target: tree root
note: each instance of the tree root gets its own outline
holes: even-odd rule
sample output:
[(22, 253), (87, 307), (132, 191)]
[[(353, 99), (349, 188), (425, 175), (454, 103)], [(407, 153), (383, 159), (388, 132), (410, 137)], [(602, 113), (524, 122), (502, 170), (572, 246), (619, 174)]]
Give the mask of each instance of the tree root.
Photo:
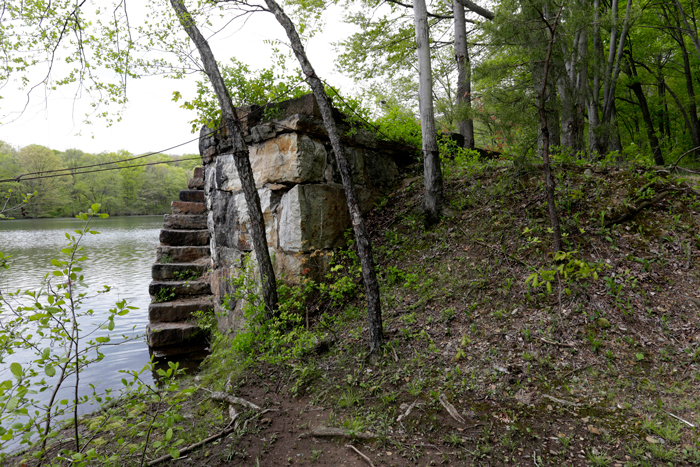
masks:
[(377, 437), (375, 434), (369, 433), (349, 433), (346, 429), (340, 428), (328, 427), (320, 425), (308, 432), (309, 433), (304, 433), (299, 436), (299, 438), (308, 436), (319, 437), (340, 437), (362, 439), (373, 439)]
[(633, 219), (639, 212), (656, 204), (663, 200), (668, 195), (675, 191), (683, 191), (681, 190), (668, 190), (662, 192), (657, 195), (651, 200), (646, 200), (642, 202), (638, 207), (630, 210), (626, 213), (618, 218), (609, 220), (605, 222), (604, 226), (607, 228)]

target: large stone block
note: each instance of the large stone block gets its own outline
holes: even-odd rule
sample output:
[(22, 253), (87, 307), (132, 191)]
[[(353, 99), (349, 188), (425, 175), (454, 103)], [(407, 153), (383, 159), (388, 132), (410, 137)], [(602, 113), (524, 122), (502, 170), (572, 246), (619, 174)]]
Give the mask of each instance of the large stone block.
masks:
[[(257, 188), (267, 184), (289, 184), (319, 182), (323, 180), (326, 164), (326, 150), (322, 143), (305, 135), (301, 135), (294, 133), (285, 133), (256, 145), (251, 145), (249, 149), (252, 168)], [(217, 156), (213, 170), (207, 170), (207, 182), (212, 184), (208, 190), (240, 191), (242, 187), (232, 153)]]
[[(211, 195), (212, 201), (210, 211), (211, 215), (210, 224), (213, 228), (211, 232), (217, 248), (225, 247), (234, 248), (240, 251), (251, 251), (253, 248), (251, 224), (245, 197), (241, 191), (233, 193), (218, 191)], [(286, 190), (285, 186), (266, 186), (258, 190), (266, 231), (269, 246), (277, 246), (277, 210), (282, 194)]]
[(162, 245), (157, 248), (156, 257), (156, 262), (163, 263), (182, 262), (180, 263), (190, 262), (211, 256), (210, 255), (210, 249), (208, 245), (202, 246), (172, 246)]
[(196, 312), (201, 311), (206, 312), (213, 311), (214, 307), (213, 299), (210, 295), (191, 299), (182, 299), (177, 301), (161, 303), (151, 303), (149, 306), (149, 321), (153, 323), (156, 322), (174, 322), (190, 320)]
[(152, 281), (149, 285), (149, 294), (153, 296), (161, 295), (167, 297), (171, 294), (174, 294), (173, 300), (178, 298), (199, 295), (206, 295), (211, 294), (211, 287), (209, 277), (205, 280), (185, 281)]
[(305, 253), (301, 252), (292, 254), (280, 251), (276, 254), (274, 267), (275, 267), (276, 278), (286, 282), (298, 284), (307, 279), (318, 281), (323, 280), (330, 270), (330, 252), (320, 250), (313, 253)]
[(203, 214), (199, 215), (169, 214), (165, 214), (164, 217), (164, 229), (171, 229), (198, 230), (207, 229), (207, 216)]
[(200, 190), (191, 190), (180, 190), (179, 195), (180, 201), (193, 202), (197, 202), (204, 203), (205, 199), (204, 196), (204, 192)]
[(193, 202), (175, 201), (171, 201), (172, 214), (202, 214), (206, 211), (206, 207), (205, 203), (201, 202)]
[(209, 264), (176, 263), (165, 264), (155, 263), (152, 267), (152, 279), (162, 281), (172, 279), (193, 280), (204, 274), (209, 268)]
[(279, 225), (279, 247), (286, 252), (309, 251), (315, 249), (331, 249), (345, 245), (344, 232), (351, 226), (350, 218), (342, 188), (323, 184), (297, 185), (283, 196), (280, 204)]
[(193, 344), (205, 339), (206, 335), (196, 324), (187, 322), (172, 322), (168, 323), (150, 323), (147, 327), (147, 339), (150, 347), (172, 346), (182, 344)]
[(175, 230), (163, 229), (160, 233), (160, 242), (165, 245), (178, 246), (203, 246), (209, 244), (209, 234), (208, 230)]

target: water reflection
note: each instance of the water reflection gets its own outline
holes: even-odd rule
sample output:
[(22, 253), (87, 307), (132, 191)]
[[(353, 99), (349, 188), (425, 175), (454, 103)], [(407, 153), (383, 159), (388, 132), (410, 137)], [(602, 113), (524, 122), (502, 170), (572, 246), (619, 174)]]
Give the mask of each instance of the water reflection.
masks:
[[(81, 264), (89, 297), (84, 302), (82, 310), (93, 308), (95, 315), (86, 317), (80, 322), (84, 333), (92, 331), (97, 323), (102, 323), (115, 302), (126, 299), (129, 305), (138, 307), (125, 316), (115, 319), (115, 329), (108, 334), (119, 336), (124, 335), (133, 340), (122, 345), (103, 347), (105, 358), (81, 372), (81, 395), (92, 394), (88, 383), (98, 386), (98, 391), (110, 388), (118, 389), (122, 386), (120, 370), (141, 370), (149, 360), (149, 351), (143, 335), (148, 318), (148, 286), (162, 222), (162, 216), (134, 216), (92, 220), (91, 226), (100, 235), (87, 235), (81, 243), (85, 247), (84, 254), (89, 258)], [(11, 269), (0, 276), (0, 288), (4, 291), (22, 289), (38, 290), (45, 274), (51, 270), (50, 259), (60, 257), (59, 250), (67, 245), (66, 233), (82, 227), (82, 222), (76, 219), (7, 220), (0, 223), (0, 251), (13, 256)], [(11, 362), (27, 363), (34, 355), (28, 351), (20, 350), (0, 365), (0, 379), (7, 379)], [(112, 288), (108, 293), (95, 294), (105, 284)], [(151, 373), (141, 375), (148, 385), (153, 382)], [(91, 337), (105, 336), (109, 331), (97, 330)], [(81, 408), (82, 412), (94, 410), (94, 406)], [(48, 395), (39, 394), (43, 402), (48, 401)]]

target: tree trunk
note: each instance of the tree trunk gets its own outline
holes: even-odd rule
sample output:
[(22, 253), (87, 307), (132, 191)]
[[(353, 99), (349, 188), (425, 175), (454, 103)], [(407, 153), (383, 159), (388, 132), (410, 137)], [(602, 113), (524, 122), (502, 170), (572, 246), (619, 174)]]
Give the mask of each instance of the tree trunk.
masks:
[[(657, 165), (663, 165), (664, 161), (659, 142), (654, 127), (653, 121), (649, 110), (648, 103), (641, 84), (638, 79), (638, 74), (632, 58), (628, 62), (628, 74), (633, 77), (632, 84), (629, 86), (635, 95), (639, 103), (643, 118), (647, 131), (648, 140), (653, 154), (654, 160)], [(630, 43), (630, 57), (632, 54), (632, 47)]]
[(542, 145), (543, 166), (545, 177), (545, 186), (548, 205), (548, 210), (553, 237), (553, 253), (557, 253), (562, 250), (560, 225), (558, 213), (556, 208), (555, 193), (555, 182), (552, 174), (549, 153), (550, 137), (546, 107), (546, 96), (548, 85), (548, 78), (552, 57), (553, 44), (556, 39), (556, 32), (563, 6), (561, 6), (555, 18), (553, 26), (548, 23), (546, 18), (542, 18), (545, 23), (550, 35), (547, 48), (547, 53), (542, 74), (541, 85), (538, 98), (538, 111), (541, 125), (540, 134)]
[(455, 33), (454, 46), (458, 72), (457, 96), (458, 114), (467, 113), (466, 118), (460, 117), (457, 124), (460, 133), (464, 138), (464, 147), (468, 149), (474, 149), (475, 145), (474, 138), (473, 119), (471, 116), (471, 67), (466, 36), (466, 24), (464, 7), (460, 4), (458, 0), (453, 0), (454, 25)]
[(600, 0), (594, 0), (593, 47), (592, 87), (590, 85), (590, 92), (587, 98), (588, 115), (589, 125), (588, 135), (589, 153), (591, 157), (599, 157), (604, 151), (600, 137), (601, 132), (599, 114), (600, 84), (603, 50), (603, 44), (601, 34), (601, 27)]
[(368, 306), (369, 342), (370, 354), (374, 356), (380, 351), (383, 340), (383, 330), (379, 287), (374, 264), (371, 243), (360, 209), (357, 196), (354, 187), (351, 173), (332, 114), (332, 110), (322, 81), (316, 74), (305, 52), (304, 48), (294, 25), (289, 18), (275, 0), (265, 0), (266, 5), (284, 29), (291, 43), (292, 48), (312, 89), (320, 110), (334, 152), (344, 188), (347, 203), (351, 218), (362, 269)]
[[(686, 86), (689, 98), (688, 113), (691, 129), (691, 139), (694, 147), (700, 146), (700, 123), (698, 119), (696, 100), (692, 76), (692, 72), (689, 59), (689, 55), (681, 37), (680, 36), (679, 46), (680, 44), (683, 59), (684, 71)], [(694, 156), (696, 160), (700, 160), (699, 151), (696, 151)]]
[(419, 72), (419, 97), (424, 167), (425, 207), (426, 224), (430, 225), (439, 222), (443, 200), (443, 182), (436, 136), (433, 105), (431, 60), (428, 30), (427, 11), (425, 0), (413, 0), (415, 29)]
[(265, 231), (265, 226), (259, 198), (249, 158), (249, 152), (243, 137), (236, 110), (232, 103), (230, 95), (221, 76), (213, 54), (209, 45), (198, 29), (193, 19), (187, 10), (182, 0), (169, 0), (182, 26), (196, 46), (199, 52), (208, 77), (217, 96), (222, 113), (223, 119), (232, 139), (234, 151), (233, 156), (243, 189), (251, 224), (254, 249), (260, 269), (263, 295), (267, 318), (273, 316), (277, 309), (278, 299), (275, 275), (269, 253)]

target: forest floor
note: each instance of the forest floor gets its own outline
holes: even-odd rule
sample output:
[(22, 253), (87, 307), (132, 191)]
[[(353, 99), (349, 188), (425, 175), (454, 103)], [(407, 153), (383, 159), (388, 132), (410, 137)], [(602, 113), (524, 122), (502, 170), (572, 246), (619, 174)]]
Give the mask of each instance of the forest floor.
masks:
[[(368, 216), (381, 283), (386, 346), (376, 363), (365, 359), (367, 330), (362, 291), (340, 302), (316, 302), (309, 311), (308, 326), (320, 328), (321, 315), (336, 316), (328, 336), (331, 346), (279, 364), (250, 360), (238, 366), (225, 359), (210, 360), (200, 376), (187, 378), (182, 383), (201, 387), (183, 403), (178, 436), (186, 438), (180, 448), (225, 429), (230, 424), (228, 405), (211, 400), (210, 390), (225, 390), (262, 408), (240, 414), (236, 428), (226, 436), (159, 465), (202, 466), (371, 466), (491, 465), (496, 466), (594, 465), (603, 466), (700, 465), (700, 202), (697, 178), (678, 178), (659, 168), (609, 164), (568, 164), (556, 166), (557, 196), (568, 255), (553, 260), (541, 168), (501, 162), (462, 164), (454, 162), (445, 166), (445, 191), (449, 209), (441, 224), (425, 230), (420, 212), (423, 190), (418, 165)], [(115, 431), (101, 449), (118, 449)], [(132, 465), (129, 455), (118, 465)], [(634, 216), (622, 217), (646, 205)]]

